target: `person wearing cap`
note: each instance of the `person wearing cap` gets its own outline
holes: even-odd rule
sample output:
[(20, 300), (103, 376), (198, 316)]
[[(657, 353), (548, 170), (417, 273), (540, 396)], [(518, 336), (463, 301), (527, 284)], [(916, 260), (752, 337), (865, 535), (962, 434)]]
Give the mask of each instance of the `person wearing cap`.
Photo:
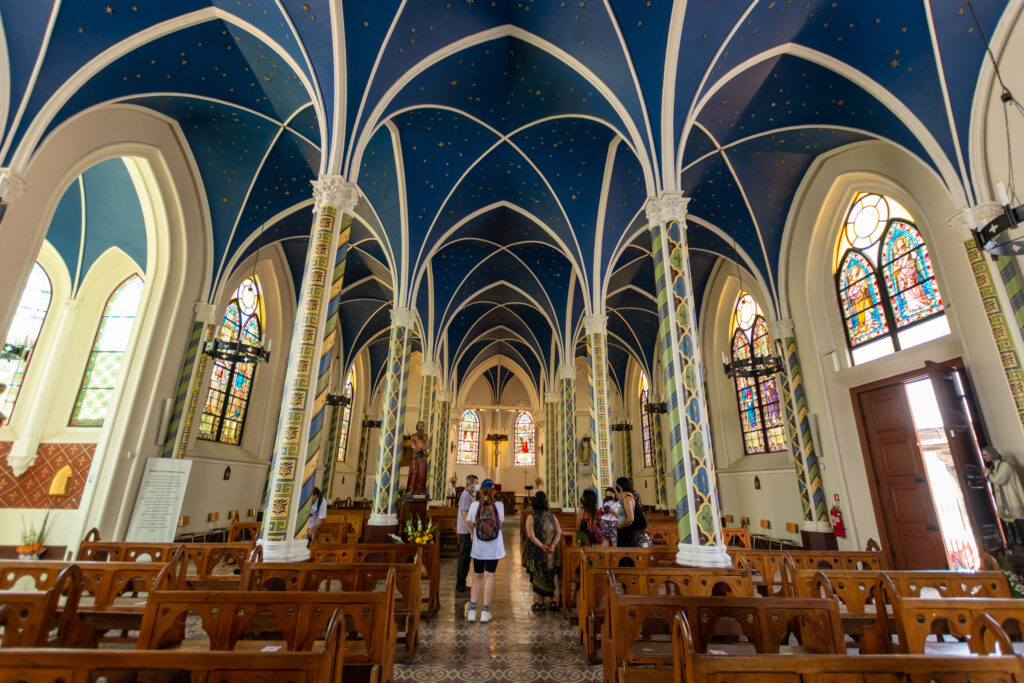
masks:
[[(477, 606), (481, 588), (483, 586), (482, 606), (480, 612), (480, 623), (489, 623), (492, 619), (489, 606), (493, 594), (494, 576), (499, 560), (505, 557), (504, 541), (500, 526), (504, 519), (504, 508), (502, 503), (495, 501), (494, 481), (486, 478), (481, 484), (478, 501), (473, 502), (466, 517), (467, 522), (473, 530), (471, 556), (473, 562), (475, 578), (471, 586), (471, 597), (466, 609), (467, 620), (474, 623), (477, 619)], [(485, 514), (489, 516), (488, 506), (492, 506), (497, 515), (499, 526), (496, 538), (489, 540), (481, 540), (476, 521)]]

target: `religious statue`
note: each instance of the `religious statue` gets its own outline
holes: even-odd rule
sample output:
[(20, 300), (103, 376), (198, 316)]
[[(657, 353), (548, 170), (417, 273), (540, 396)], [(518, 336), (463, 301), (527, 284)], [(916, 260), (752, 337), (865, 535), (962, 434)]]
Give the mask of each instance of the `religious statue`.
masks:
[(406, 489), (407, 494), (421, 495), (426, 494), (427, 482), (428, 436), (425, 431), (425, 424), (422, 420), (416, 424), (416, 431), (411, 437), (412, 455), (410, 463)]
[(1024, 489), (1012, 465), (1004, 460), (1001, 454), (994, 447), (984, 447), (982, 451), (982, 457), (986, 465), (985, 474), (992, 485), (998, 513), (1008, 542), (1015, 545), (1024, 545)]

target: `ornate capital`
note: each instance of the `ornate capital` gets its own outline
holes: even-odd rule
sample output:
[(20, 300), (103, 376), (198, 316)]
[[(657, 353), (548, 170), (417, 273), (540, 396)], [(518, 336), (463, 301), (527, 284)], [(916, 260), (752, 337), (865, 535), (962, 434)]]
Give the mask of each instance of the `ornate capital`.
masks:
[(414, 311), (408, 308), (400, 307), (394, 307), (391, 311), (391, 322), (392, 326), (408, 329), (412, 329), (415, 325), (416, 316)]
[(324, 205), (332, 206), (342, 213), (352, 213), (359, 199), (359, 192), (357, 184), (348, 182), (340, 175), (322, 175), (315, 181), (310, 181), (313, 186), (314, 212), (318, 211)]
[(972, 238), (971, 227), (972, 229), (971, 218), (973, 218), (973, 225), (977, 227), (983, 226), (995, 218), (1003, 214), (1004, 208), (996, 202), (992, 201), (979, 204), (973, 207), (966, 207), (961, 211), (953, 214), (947, 218), (947, 226), (960, 237), (965, 240)]
[(0, 169), (0, 198), (7, 202), (15, 200), (26, 192), (28, 188), (28, 183), (22, 175), (8, 168)]
[(196, 302), (193, 307), (195, 320), (201, 322), (209, 324), (217, 324), (221, 322), (223, 315), (218, 306), (214, 304), (203, 302)]
[(431, 361), (423, 361), (421, 368), (421, 374), (424, 376), (432, 376), (436, 377), (440, 376), (440, 366), (437, 362)]
[(649, 197), (645, 207), (646, 216), (649, 224), (663, 224), (671, 220), (685, 221), (687, 213), (687, 208), (690, 198), (684, 196), (681, 191), (666, 191), (655, 197)]
[(559, 366), (559, 377), (562, 379), (570, 379), (575, 380), (576, 376), (575, 364), (564, 363)]
[(584, 319), (584, 326), (587, 334), (589, 335), (597, 333), (606, 334), (607, 332), (607, 315), (599, 314), (587, 316)]
[(769, 336), (775, 340), (781, 340), (794, 336), (794, 321), (791, 319), (782, 319), (769, 322), (768, 325)]
[(558, 403), (560, 399), (558, 392), (546, 392), (544, 396), (545, 403)]
[(450, 402), (451, 398), (451, 392), (447, 390), (441, 389), (437, 393), (437, 401), (443, 403)]
[(82, 302), (79, 300), (71, 298), (67, 298), (62, 301), (62, 304), (65, 310), (70, 313), (76, 313), (80, 310), (82, 306)]

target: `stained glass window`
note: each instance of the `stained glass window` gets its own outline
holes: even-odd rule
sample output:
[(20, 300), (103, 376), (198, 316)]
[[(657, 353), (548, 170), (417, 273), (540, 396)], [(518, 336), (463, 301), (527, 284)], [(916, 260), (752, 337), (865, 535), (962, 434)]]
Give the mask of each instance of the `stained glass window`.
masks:
[(650, 399), (649, 385), (646, 375), (642, 373), (640, 380), (640, 394), (641, 422), (643, 449), (643, 457), (644, 467), (649, 468), (654, 466), (654, 451), (653, 446), (651, 416), (648, 411)]
[(459, 438), (456, 464), (468, 464), (475, 465), (479, 463), (480, 427), (479, 418), (475, 410), (466, 410), (463, 415), (459, 427)]
[[(744, 452), (748, 455), (787, 450), (778, 394), (777, 379), (773, 376), (758, 377), (739, 377), (735, 379), (741, 426), (744, 438)], [(763, 357), (771, 355), (768, 327), (760, 307), (750, 294), (741, 293), (733, 315), (732, 361), (744, 360), (754, 356)]]
[(519, 412), (514, 426), (515, 440), (514, 462), (515, 466), (533, 466), (535, 462), (535, 427), (532, 417), (529, 412)]
[(351, 401), (353, 396), (354, 376), (354, 368), (349, 371), (342, 394), (347, 397), (348, 401), (342, 409), (341, 423), (338, 442), (337, 460), (343, 462), (346, 456), (347, 444), (352, 412)]
[[(255, 370), (255, 364), (215, 360), (206, 404), (199, 423), (198, 438), (237, 446), (241, 441)], [(258, 284), (254, 278), (248, 278), (241, 283), (227, 307), (218, 336), (220, 340), (227, 342), (241, 341), (246, 344), (255, 345), (260, 343), (262, 336), (262, 320), (261, 299)]]
[(27, 356), (17, 356), (0, 360), (0, 426), (8, 424), (20, 392), (24, 377), (51, 301), (52, 290), (50, 280), (41, 266), (37, 262), (31, 270), (28, 281), (20, 299), (19, 305), (5, 339), (5, 344), (11, 352), (15, 346), (27, 351)]
[(71, 426), (101, 427), (109, 410), (110, 402), (119, 380), (125, 354), (144, 287), (144, 282), (139, 275), (133, 274), (121, 283), (108, 298), (94, 341), (78, 395), (75, 402), (70, 422)]
[(908, 211), (892, 198), (872, 193), (860, 193), (855, 197), (838, 239), (835, 261), (836, 286), (848, 344), (854, 363), (862, 363), (949, 333), (942, 302), (927, 248)]

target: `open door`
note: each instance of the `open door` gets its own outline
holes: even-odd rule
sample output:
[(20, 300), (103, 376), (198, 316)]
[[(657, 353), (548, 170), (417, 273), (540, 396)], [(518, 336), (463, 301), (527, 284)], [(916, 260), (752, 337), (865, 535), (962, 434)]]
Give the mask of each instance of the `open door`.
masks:
[(939, 408), (954, 466), (960, 481), (964, 501), (975, 537), (984, 552), (992, 552), (1004, 547), (1002, 532), (988, 482), (983, 472), (983, 464), (968, 404), (964, 385), (956, 368), (927, 361), (925, 365)]

